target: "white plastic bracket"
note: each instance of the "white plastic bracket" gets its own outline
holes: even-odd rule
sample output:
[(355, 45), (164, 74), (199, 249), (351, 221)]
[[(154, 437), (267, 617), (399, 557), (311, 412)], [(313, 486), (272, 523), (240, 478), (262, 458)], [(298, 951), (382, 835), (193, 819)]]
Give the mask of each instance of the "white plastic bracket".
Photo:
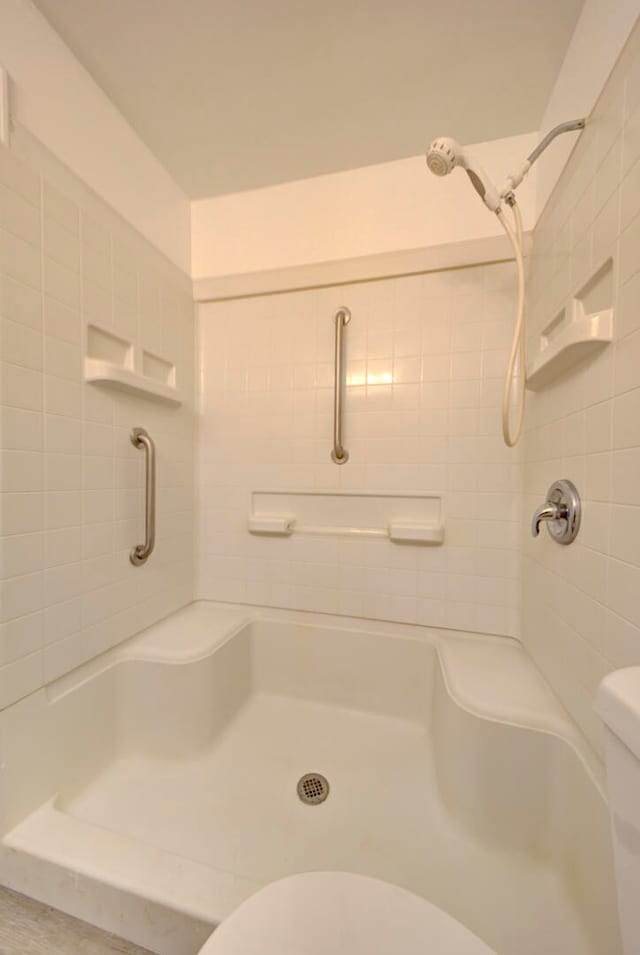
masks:
[(0, 143), (5, 146), (9, 146), (10, 122), (9, 83), (9, 76), (6, 70), (0, 65)]
[(290, 536), (294, 530), (295, 518), (289, 515), (285, 516), (267, 515), (263, 516), (255, 515), (250, 515), (248, 521), (248, 528), (251, 533), (282, 536)]
[(393, 522), (389, 525), (388, 532), (390, 540), (394, 542), (411, 544), (438, 545), (442, 544), (444, 540), (444, 527), (440, 524), (428, 525), (404, 522)]

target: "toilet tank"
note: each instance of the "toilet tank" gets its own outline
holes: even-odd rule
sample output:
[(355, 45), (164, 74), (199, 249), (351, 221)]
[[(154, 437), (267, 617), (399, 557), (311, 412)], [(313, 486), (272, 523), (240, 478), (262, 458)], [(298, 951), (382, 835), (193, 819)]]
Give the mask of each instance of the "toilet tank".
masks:
[(605, 727), (605, 752), (618, 900), (624, 955), (640, 955), (640, 666), (615, 671), (604, 679), (598, 691), (597, 709)]

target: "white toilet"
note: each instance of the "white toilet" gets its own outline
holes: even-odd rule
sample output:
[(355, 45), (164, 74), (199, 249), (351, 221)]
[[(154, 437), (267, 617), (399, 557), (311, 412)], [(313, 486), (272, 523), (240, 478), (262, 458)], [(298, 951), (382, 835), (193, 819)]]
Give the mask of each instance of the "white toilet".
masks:
[(245, 901), (213, 934), (200, 951), (200, 955), (340, 955), (426, 955), (497, 955), (494, 951), (460, 923), (432, 904), (397, 886), (375, 879), (350, 873), (329, 871), (298, 874), (270, 884)]
[(597, 709), (605, 725), (605, 751), (620, 923), (625, 955), (640, 955), (640, 666), (611, 672), (603, 681), (598, 692)]

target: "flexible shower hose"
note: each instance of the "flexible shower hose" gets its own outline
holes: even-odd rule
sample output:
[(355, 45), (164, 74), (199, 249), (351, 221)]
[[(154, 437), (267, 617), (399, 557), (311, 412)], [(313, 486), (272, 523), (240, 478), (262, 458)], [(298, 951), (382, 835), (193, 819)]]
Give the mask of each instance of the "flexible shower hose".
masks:
[[(515, 255), (519, 282), (517, 313), (511, 350), (504, 385), (502, 405), (502, 431), (505, 444), (509, 447), (515, 446), (520, 438), (523, 424), (525, 405), (526, 364), (525, 345), (525, 281), (523, 257), (523, 230), (521, 213), (515, 201), (511, 204), (515, 225), (515, 230), (508, 222), (502, 209), (497, 210), (498, 218), (512, 244)], [(511, 395), (516, 374), (516, 365), (519, 372), (518, 403), (517, 418), (513, 432), (511, 431), (510, 414)]]

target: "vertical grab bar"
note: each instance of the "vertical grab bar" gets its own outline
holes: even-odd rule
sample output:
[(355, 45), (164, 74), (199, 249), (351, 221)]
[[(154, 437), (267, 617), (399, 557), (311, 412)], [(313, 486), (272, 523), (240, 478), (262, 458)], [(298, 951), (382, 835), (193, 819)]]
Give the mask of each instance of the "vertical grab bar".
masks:
[(344, 385), (343, 364), (343, 330), (351, 318), (350, 309), (341, 306), (335, 313), (335, 369), (334, 392), (334, 417), (333, 448), (331, 452), (331, 459), (338, 465), (345, 464), (349, 458), (349, 453), (343, 446), (342, 421), (342, 405)]
[(145, 429), (141, 428), (134, 428), (131, 433), (131, 442), (136, 448), (145, 450), (145, 487), (146, 491), (145, 510), (145, 542), (133, 547), (130, 552), (130, 560), (133, 565), (138, 566), (144, 564), (153, 551), (155, 544), (155, 494), (156, 490), (155, 457), (155, 444)]

